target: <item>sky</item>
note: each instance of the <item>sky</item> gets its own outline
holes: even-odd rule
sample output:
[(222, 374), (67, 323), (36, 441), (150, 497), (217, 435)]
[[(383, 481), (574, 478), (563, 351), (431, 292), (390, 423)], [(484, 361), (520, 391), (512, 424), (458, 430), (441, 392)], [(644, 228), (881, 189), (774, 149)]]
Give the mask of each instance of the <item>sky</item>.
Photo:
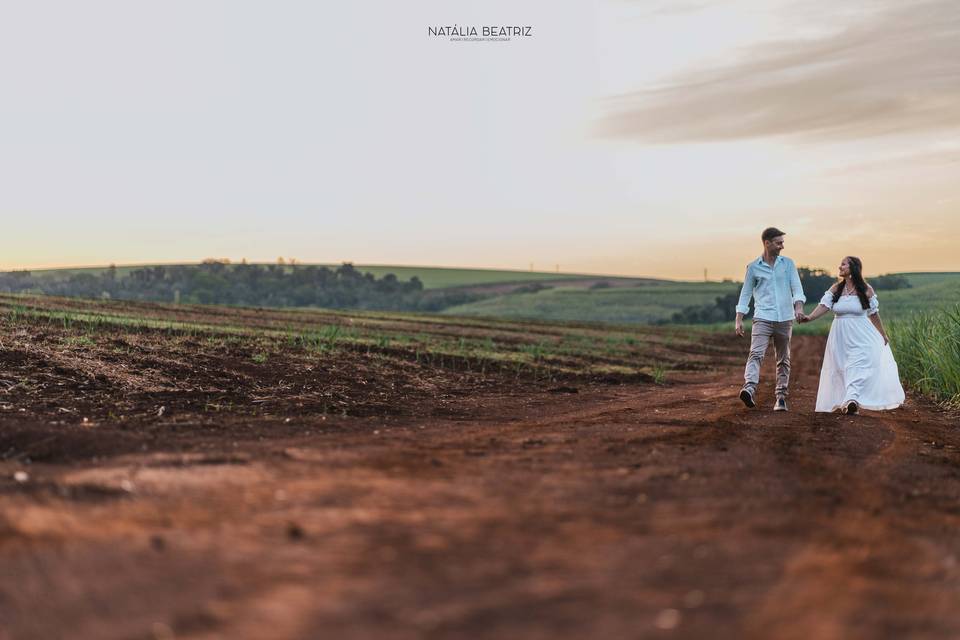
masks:
[[(547, 0), (424, 0), (416, 3), (370, 0), (360, 2), (168, 0), (0, 1), (0, 270), (82, 265), (194, 262), (210, 257), (272, 262), (281, 256), (305, 262), (480, 267), (699, 279), (742, 278), (745, 264), (761, 252), (760, 231), (771, 224), (787, 231), (785, 253), (801, 264), (833, 270), (845, 254), (861, 256), (866, 273), (960, 270), (960, 110), (960, 4), (953, 0), (586, 0), (564, 3)], [(504, 41), (457, 41), (430, 34), (430, 27), (472, 27), (529, 25), (531, 34)]]

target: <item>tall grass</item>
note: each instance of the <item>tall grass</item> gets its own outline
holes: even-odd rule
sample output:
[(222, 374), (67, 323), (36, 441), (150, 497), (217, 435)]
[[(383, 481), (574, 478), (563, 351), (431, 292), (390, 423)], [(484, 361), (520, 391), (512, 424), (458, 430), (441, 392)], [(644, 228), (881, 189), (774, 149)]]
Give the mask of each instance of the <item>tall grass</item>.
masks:
[(907, 384), (924, 394), (953, 406), (960, 406), (960, 304), (940, 310), (918, 313), (890, 324), (891, 341), (901, 376)]

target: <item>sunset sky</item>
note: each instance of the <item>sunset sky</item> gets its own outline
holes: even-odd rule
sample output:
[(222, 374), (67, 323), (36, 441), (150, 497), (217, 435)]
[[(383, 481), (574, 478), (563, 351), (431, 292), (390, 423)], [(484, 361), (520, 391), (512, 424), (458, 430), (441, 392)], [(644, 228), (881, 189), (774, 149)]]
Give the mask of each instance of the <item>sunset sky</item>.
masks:
[[(744, 265), (759, 253), (761, 228), (773, 224), (788, 232), (785, 252), (801, 264), (833, 269), (845, 254), (860, 255), (867, 273), (960, 270), (960, 82), (960, 4), (956, 0), (644, 1), (455, 0), (346, 2), (205, 0), (0, 2), (0, 268), (194, 261), (209, 257), (271, 261), (282, 255), (305, 262), (458, 266), (566, 271), (684, 278), (742, 278)], [(533, 35), (504, 42), (456, 42), (428, 35), (428, 26), (531, 25)]]

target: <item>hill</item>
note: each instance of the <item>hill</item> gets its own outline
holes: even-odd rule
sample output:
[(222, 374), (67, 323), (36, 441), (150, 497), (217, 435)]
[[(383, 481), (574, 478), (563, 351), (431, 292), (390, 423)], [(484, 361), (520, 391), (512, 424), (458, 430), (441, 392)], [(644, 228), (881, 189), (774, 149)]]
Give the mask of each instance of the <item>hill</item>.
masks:
[[(422, 282), (424, 289), (431, 289), (512, 283), (526, 283), (552, 281), (594, 281), (599, 278), (613, 282), (639, 280), (634, 278), (553, 272), (487, 269), (463, 269), (459, 268), (353, 264), (354, 268), (364, 273), (370, 273), (377, 278), (381, 278), (388, 274), (393, 274), (400, 280), (407, 280), (416, 277)], [(57, 278), (80, 274), (98, 276), (107, 271), (109, 266), (31, 270), (34, 276), (48, 278)], [(115, 267), (117, 276), (122, 277), (138, 269), (156, 266), (190, 266), (198, 263), (183, 263), (162, 265), (119, 265)], [(314, 266), (335, 269), (340, 264), (314, 263), (298, 263), (298, 266)], [(263, 266), (274, 263), (249, 263)], [(228, 268), (234, 268), (237, 264), (227, 264)], [(292, 269), (291, 265), (286, 265), (287, 269)]]
[[(668, 321), (674, 313), (688, 307), (713, 304), (717, 297), (736, 293), (740, 284), (731, 282), (682, 282), (652, 279), (508, 270), (378, 265), (354, 265), (355, 270), (381, 279), (392, 273), (401, 283), (417, 277), (429, 295), (422, 308), (442, 311), (443, 315), (632, 324), (644, 324)], [(936, 308), (960, 302), (960, 273), (952, 272), (899, 273), (907, 279), (911, 288), (886, 291), (880, 290), (881, 305), (886, 319), (902, 318), (915, 310)], [(97, 276), (106, 272), (105, 266), (88, 268), (33, 271), (34, 277), (54, 279), (82, 273)], [(122, 277), (141, 267), (116, 266), (116, 276)], [(223, 265), (225, 270), (235, 269), (238, 265)], [(817, 331), (819, 327), (805, 327), (804, 331)], [(817, 302), (809, 300), (808, 310)], [(287, 265), (283, 269), (293, 271), (294, 267)]]

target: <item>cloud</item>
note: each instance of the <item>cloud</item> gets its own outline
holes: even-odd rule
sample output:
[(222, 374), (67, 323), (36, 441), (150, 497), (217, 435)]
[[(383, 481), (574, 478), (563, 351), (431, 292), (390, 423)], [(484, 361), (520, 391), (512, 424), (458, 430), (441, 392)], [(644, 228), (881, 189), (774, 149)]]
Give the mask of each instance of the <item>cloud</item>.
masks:
[[(781, 40), (754, 46), (734, 63), (693, 71), (674, 77), (669, 84), (607, 99), (597, 133), (603, 137), (659, 143), (716, 141), (774, 136), (791, 136), (811, 140), (858, 139), (890, 134), (926, 132), (960, 127), (960, 5), (954, 0), (931, 0), (911, 3), (872, 3), (846, 18), (851, 24), (839, 31), (816, 38)], [(831, 4), (821, 8), (831, 12)]]

